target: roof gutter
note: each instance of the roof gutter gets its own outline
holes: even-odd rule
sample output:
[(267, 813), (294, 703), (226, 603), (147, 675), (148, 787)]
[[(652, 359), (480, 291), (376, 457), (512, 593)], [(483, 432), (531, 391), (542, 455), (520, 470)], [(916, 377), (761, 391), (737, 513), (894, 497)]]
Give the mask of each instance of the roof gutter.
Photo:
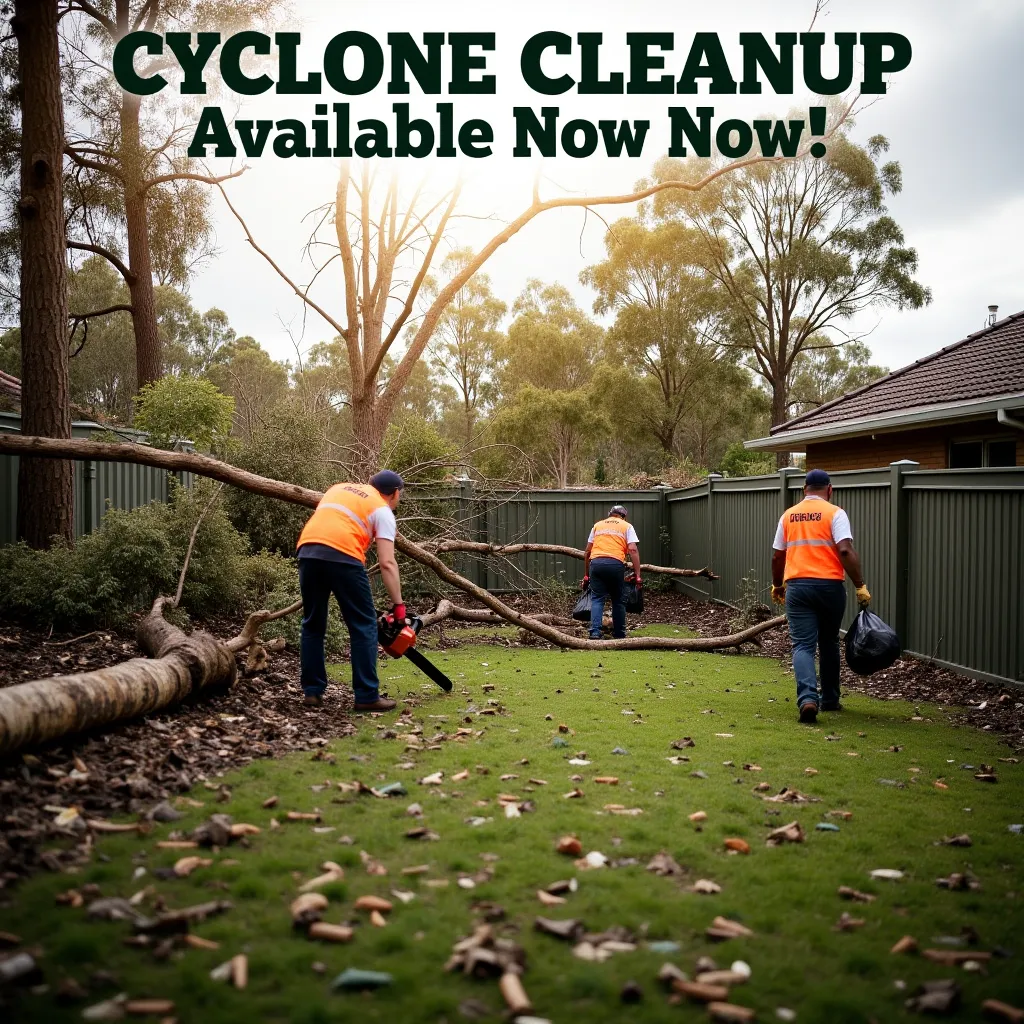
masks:
[(743, 442), (747, 450), (791, 451), (803, 451), (807, 442), (845, 438), (910, 427), (944, 423), (994, 414), (1008, 417), (1007, 408), (1024, 404), (1024, 392), (1017, 392), (974, 401), (936, 404), (885, 414), (790, 430), (783, 430), (776, 434)]
[(997, 420), (999, 424), (1014, 429), (1024, 431), (1024, 421), (1010, 416), (1005, 408), (999, 408), (997, 411)]

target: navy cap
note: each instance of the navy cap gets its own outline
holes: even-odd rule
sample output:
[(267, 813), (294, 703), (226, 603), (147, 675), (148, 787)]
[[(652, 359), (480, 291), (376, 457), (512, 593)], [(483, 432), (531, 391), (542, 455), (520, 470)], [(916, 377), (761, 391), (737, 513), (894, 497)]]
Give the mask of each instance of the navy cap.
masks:
[(393, 471), (384, 469), (380, 471), (370, 478), (369, 483), (379, 491), (383, 496), (388, 496), (399, 490), (404, 489), (405, 484), (401, 476), (397, 473)]
[(831, 482), (829, 474), (825, 471), (820, 469), (812, 469), (806, 474), (805, 481), (805, 487), (815, 490), (822, 490), (829, 486)]

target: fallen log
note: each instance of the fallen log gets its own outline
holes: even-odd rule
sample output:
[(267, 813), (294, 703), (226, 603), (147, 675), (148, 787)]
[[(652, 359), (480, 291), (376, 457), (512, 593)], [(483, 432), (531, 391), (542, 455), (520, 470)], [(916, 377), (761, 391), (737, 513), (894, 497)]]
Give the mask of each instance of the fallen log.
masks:
[(235, 656), (226, 646), (204, 631), (188, 635), (165, 619), (162, 611), (171, 599), (159, 597), (148, 615), (141, 620), (135, 637), (147, 656), (95, 671), (28, 682), (0, 689), (0, 753), (6, 754), (75, 732), (148, 713), (177, 702), (191, 694), (213, 686), (230, 686), (236, 678)]
[[(189, 453), (169, 452), (131, 443), (114, 444), (75, 439), (56, 439), (17, 435), (0, 435), (0, 453), (25, 456), (106, 461), (120, 461), (194, 472), (255, 493), (315, 508), (322, 496), (320, 492), (253, 474), (206, 456)], [(459, 575), (436, 556), (399, 533), (394, 544), (400, 552), (433, 570), (442, 580), (472, 596), (505, 620), (521, 627), (560, 647), (579, 650), (654, 650), (709, 651), (738, 647), (766, 631), (785, 624), (785, 616), (778, 616), (728, 636), (707, 638), (636, 637), (614, 640), (591, 640), (565, 634), (556, 628), (515, 610), (487, 591)]]
[[(452, 539), (430, 544), (422, 544), (424, 550), (434, 554), (458, 552), (475, 553), (488, 556), (501, 557), (511, 557), (519, 554), (530, 553), (558, 554), (582, 560), (585, 558), (585, 551), (571, 546), (528, 542), (500, 545)], [(641, 563), (641, 572), (691, 578), (698, 577), (714, 580), (720, 578), (707, 567), (699, 569), (681, 568)]]

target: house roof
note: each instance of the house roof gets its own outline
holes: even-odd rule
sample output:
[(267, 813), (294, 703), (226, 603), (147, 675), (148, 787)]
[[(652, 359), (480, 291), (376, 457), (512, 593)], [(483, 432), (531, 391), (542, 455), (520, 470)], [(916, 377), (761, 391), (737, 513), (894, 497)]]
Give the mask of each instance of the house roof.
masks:
[(21, 398), (21, 380), (0, 370), (0, 394), (4, 394), (19, 401)]
[(749, 447), (768, 447), (782, 440), (837, 435), (902, 426), (910, 422), (919, 425), (994, 411), (1005, 399), (1014, 404), (1024, 397), (1024, 311), (1014, 314), (864, 386), (771, 429), (770, 437), (749, 443)]

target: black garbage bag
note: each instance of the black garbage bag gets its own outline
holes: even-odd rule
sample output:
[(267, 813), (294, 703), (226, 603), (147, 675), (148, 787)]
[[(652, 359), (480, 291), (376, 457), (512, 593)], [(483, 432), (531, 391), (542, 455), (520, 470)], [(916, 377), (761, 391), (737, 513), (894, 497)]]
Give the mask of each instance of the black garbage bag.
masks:
[(634, 576), (630, 575), (624, 581), (622, 595), (625, 605), (627, 613), (634, 614), (639, 614), (643, 612), (644, 606), (643, 590), (641, 586), (638, 586)]
[(592, 598), (589, 586), (582, 593), (571, 613), (572, 619), (589, 623), (591, 618)]
[(845, 652), (847, 665), (857, 674), (866, 676), (890, 667), (901, 655), (901, 645), (896, 632), (879, 617), (865, 607), (858, 614), (851, 625), (845, 637)]

